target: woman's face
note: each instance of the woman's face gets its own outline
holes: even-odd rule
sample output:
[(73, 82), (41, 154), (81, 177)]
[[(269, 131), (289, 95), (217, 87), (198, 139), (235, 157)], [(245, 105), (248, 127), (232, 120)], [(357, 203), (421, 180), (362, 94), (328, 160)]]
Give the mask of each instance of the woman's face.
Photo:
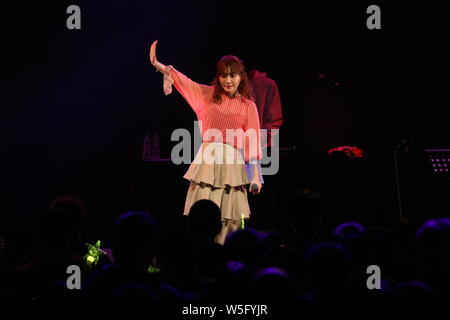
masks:
[(232, 96), (236, 95), (241, 79), (240, 75), (236, 72), (232, 72), (230, 68), (229, 67), (224, 70), (224, 72), (219, 75), (219, 78), (220, 84), (223, 89), (227, 95)]

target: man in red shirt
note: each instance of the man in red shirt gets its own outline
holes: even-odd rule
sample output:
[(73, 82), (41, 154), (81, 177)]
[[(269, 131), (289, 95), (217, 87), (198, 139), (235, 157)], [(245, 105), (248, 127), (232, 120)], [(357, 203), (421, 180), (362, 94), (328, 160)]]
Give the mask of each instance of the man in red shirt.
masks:
[[(272, 141), (272, 134), (271, 129), (280, 129), (283, 123), (281, 101), (277, 85), (275, 81), (267, 76), (266, 72), (261, 72), (253, 68), (247, 71), (249, 81), (252, 87), (256, 105), (258, 110), (260, 125), (260, 129), (267, 129), (267, 138), (263, 133), (261, 136), (261, 146), (264, 150), (263, 151), (264, 156), (278, 156), (270, 154), (273, 146)], [(265, 186), (260, 195), (256, 197), (250, 196), (249, 203), (253, 213), (249, 224), (256, 229), (271, 229), (275, 223), (274, 219), (279, 219), (279, 216), (273, 217), (280, 214), (275, 212), (277, 209), (277, 196), (278, 190), (276, 186), (276, 180), (274, 176), (265, 175), (263, 179)]]
[(260, 72), (255, 69), (250, 69), (247, 73), (254, 92), (256, 107), (257, 105), (260, 121), (260, 127), (267, 130), (267, 147), (263, 138), (262, 140), (262, 146), (270, 148), (272, 146), (271, 139), (271, 133), (270, 129), (280, 129), (283, 123), (282, 109), (280, 97), (277, 84), (273, 79), (269, 78), (265, 72)]

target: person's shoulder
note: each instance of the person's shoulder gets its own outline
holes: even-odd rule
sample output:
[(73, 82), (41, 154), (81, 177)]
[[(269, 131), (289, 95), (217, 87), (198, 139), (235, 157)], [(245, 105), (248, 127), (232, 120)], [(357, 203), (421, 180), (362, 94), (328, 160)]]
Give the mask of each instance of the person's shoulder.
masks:
[(249, 98), (244, 98), (245, 106), (246, 104), (247, 108), (252, 109), (257, 109), (256, 103), (251, 99)]
[(265, 72), (264, 73), (260, 73), (256, 74), (255, 75), (250, 81), (253, 86), (263, 86), (261, 85), (268, 86), (276, 86), (276, 81), (268, 76)]
[(250, 105), (255, 104), (254, 100), (253, 99), (251, 96), (241, 96), (240, 99), (240, 101), (244, 103), (246, 105)]
[(264, 72), (261, 77), (260, 80), (265, 83), (269, 85), (276, 85), (276, 81), (272, 78), (270, 77)]

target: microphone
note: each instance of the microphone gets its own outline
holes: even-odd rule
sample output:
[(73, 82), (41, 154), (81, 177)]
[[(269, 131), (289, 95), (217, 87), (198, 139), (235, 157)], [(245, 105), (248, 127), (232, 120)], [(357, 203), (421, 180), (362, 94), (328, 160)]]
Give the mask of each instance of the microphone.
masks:
[(337, 82), (327, 77), (325, 74), (320, 73), (317, 75), (317, 79), (320, 81), (326, 81), (331, 84), (335, 87), (340, 87), (340, 83)]
[(256, 192), (258, 191), (258, 186), (255, 184), (251, 184), (251, 187), (250, 185), (251, 192), (255, 193)]

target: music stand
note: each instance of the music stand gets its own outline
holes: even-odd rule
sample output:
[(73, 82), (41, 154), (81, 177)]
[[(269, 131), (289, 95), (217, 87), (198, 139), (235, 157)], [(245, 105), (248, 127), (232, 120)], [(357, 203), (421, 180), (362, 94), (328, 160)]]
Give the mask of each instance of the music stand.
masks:
[(425, 151), (428, 165), (430, 166), (433, 175), (441, 177), (445, 177), (449, 176), (450, 170), (450, 149), (426, 149)]

